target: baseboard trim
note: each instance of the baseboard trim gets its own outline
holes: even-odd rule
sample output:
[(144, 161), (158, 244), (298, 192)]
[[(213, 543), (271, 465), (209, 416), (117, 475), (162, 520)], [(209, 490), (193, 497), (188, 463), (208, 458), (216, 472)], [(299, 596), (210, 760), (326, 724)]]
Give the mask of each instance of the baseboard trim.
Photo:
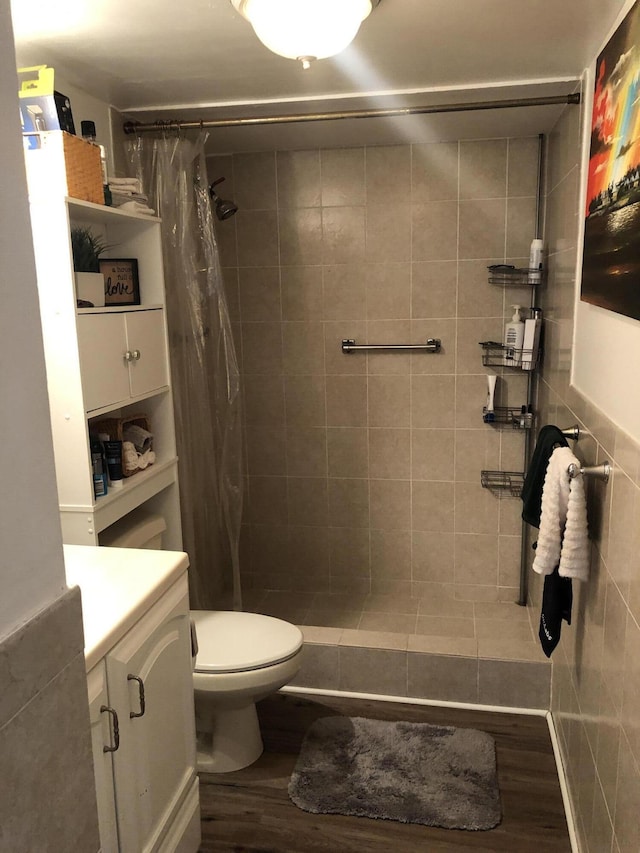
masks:
[(327, 689), (290, 686), (284, 686), (279, 692), (293, 694), (308, 694), (369, 700), (430, 706), (484, 711), (491, 712), (545, 717), (550, 713), (545, 709), (533, 709), (504, 706), (499, 706), (424, 699), (420, 698), (363, 693)]
[(548, 710), (546, 717), (556, 765), (567, 823), (571, 846), (572, 853), (582, 853), (576, 828), (575, 818), (571, 802), (563, 759), (552, 713)]

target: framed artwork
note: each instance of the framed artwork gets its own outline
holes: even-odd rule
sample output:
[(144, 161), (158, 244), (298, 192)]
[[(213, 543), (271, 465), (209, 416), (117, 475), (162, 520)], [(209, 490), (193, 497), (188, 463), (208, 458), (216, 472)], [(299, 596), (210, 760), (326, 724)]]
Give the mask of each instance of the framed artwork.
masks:
[(140, 305), (140, 298), (138, 268), (138, 259), (100, 259), (99, 264), (105, 280), (105, 306), (117, 306)]
[(597, 58), (585, 216), (584, 249), (581, 289), (581, 300), (640, 321), (640, 2), (636, 2)]

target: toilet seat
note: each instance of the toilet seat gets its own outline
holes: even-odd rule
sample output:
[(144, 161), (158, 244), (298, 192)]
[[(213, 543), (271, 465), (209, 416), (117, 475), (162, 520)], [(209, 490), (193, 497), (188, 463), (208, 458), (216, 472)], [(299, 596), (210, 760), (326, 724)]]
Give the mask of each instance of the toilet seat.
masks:
[(230, 611), (191, 611), (191, 617), (195, 625), (198, 647), (194, 671), (204, 673), (224, 673), (245, 672), (272, 666), (292, 658), (299, 652), (303, 644), (303, 634), (297, 627), (279, 619), (259, 614)]

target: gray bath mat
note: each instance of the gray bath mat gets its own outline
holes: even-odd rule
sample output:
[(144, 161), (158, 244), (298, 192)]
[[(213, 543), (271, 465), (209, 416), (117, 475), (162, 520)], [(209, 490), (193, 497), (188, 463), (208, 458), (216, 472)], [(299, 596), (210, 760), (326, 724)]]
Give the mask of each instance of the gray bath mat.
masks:
[(495, 743), (491, 736), (478, 730), (335, 716), (318, 719), (308, 730), (289, 784), (289, 797), (302, 810), (318, 814), (339, 814), (400, 821), (452, 829), (485, 830), (495, 827), (502, 819), (496, 772)]

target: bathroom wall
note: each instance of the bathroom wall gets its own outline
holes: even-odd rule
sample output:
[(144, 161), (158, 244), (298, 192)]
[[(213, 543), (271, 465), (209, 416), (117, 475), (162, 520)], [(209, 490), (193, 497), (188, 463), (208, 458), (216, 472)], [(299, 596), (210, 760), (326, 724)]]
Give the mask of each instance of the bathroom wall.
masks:
[(17, 98), (18, 87), (8, 0), (0, 0), (0, 108), (6, 119), (0, 124), (0, 159), (3, 191), (0, 197), (0, 253), (4, 273), (0, 282), (0, 352), (3, 423), (0, 462), (4, 483), (0, 503), (0, 765), (0, 849), (10, 851), (82, 850), (91, 853), (100, 849), (89, 728), (79, 590), (66, 591), (48, 407), (47, 392)]
[[(535, 225), (538, 139), (497, 139), (434, 144), (258, 153), (217, 157), (209, 159), (209, 178), (226, 177), (219, 194), (236, 200), (240, 213), (218, 226), (219, 245), (244, 378), (247, 487), (242, 546), (243, 588), (295, 591), (306, 611), (313, 594), (311, 624), (349, 627), (360, 598), (370, 593), (392, 597), (432, 595), (436, 589), (450, 598), (514, 601), (517, 597), (520, 555), (519, 501), (499, 498), (480, 487), (480, 469), (522, 470), (523, 435), (482, 424), (486, 380), (478, 341), (502, 339), (505, 304), (530, 301), (530, 293), (506, 292), (487, 283), (486, 265), (498, 262), (526, 263)], [(342, 354), (342, 338), (371, 343), (425, 341), (428, 336), (442, 338), (442, 354)], [(499, 380), (500, 403), (519, 406), (524, 401), (525, 378), (511, 374)], [(390, 613), (377, 621), (379, 629), (406, 631), (406, 618)]]
[[(583, 434), (574, 451), (588, 465), (610, 460), (615, 469), (610, 483), (588, 481), (589, 532), (593, 543), (590, 580), (585, 584), (575, 583), (572, 626), (563, 625), (561, 641), (553, 656), (552, 711), (558, 732), (582, 849), (592, 853), (637, 851), (640, 834), (640, 565), (640, 446), (570, 385), (578, 225), (580, 170), (580, 110), (568, 107), (549, 139), (548, 207), (546, 232), (549, 251), (549, 282), (542, 292), (546, 321), (546, 342), (539, 403), (541, 422), (565, 426), (578, 421)], [(540, 580), (533, 575), (531, 616), (537, 624), (541, 595)], [(601, 351), (597, 368), (605, 382), (611, 368), (605, 351)], [(629, 394), (638, 395), (635, 374), (628, 372)], [(628, 352), (630, 363), (637, 363), (640, 353)]]

